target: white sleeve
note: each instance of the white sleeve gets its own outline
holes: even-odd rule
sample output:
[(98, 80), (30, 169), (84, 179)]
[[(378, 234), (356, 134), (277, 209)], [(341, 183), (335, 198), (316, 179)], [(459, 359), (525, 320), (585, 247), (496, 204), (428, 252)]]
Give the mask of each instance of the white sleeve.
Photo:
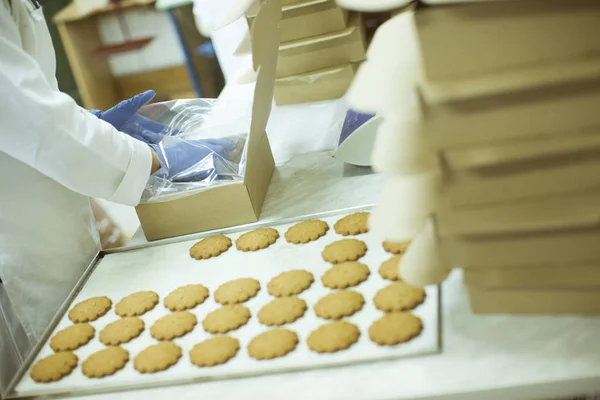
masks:
[(127, 205), (136, 205), (139, 201), (151, 171), (151, 151), (147, 145), (116, 130), (109, 124), (100, 120), (79, 106), (67, 95), (53, 89), (45, 78), (40, 66), (33, 58), (5, 36), (0, 26), (0, 151), (5, 153), (25, 163), (70, 189), (86, 196), (100, 198)]

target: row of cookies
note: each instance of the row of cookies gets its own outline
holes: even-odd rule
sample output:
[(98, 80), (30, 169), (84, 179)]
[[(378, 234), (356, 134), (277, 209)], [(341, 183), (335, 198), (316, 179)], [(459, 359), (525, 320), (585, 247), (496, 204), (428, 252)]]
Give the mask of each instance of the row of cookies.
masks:
[[(304, 244), (318, 239), (328, 233), (329, 225), (323, 220), (307, 220), (295, 224), (286, 231), (285, 238), (288, 243), (297, 244)], [(273, 228), (257, 228), (240, 236), (236, 241), (236, 248), (242, 252), (255, 251), (267, 248), (278, 240), (280, 236), (278, 231)], [(218, 256), (228, 250), (233, 244), (229, 237), (222, 235), (215, 235), (201, 240), (190, 248), (190, 256), (198, 260), (207, 259)], [(369, 232), (367, 223), (369, 212), (360, 212), (343, 217), (334, 224), (334, 231), (343, 236), (355, 235)], [(406, 243), (395, 243), (386, 241), (382, 244), (386, 251), (395, 253), (406, 247)]]

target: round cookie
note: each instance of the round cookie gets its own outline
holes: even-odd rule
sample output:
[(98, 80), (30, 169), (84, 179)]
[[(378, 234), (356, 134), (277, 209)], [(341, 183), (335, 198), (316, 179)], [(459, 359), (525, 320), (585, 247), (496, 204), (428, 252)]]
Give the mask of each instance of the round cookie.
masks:
[(112, 306), (112, 302), (107, 296), (98, 296), (83, 301), (77, 304), (69, 311), (68, 316), (71, 321), (75, 323), (78, 323), (94, 321), (107, 313)]
[(246, 252), (249, 251), (255, 251), (266, 248), (275, 243), (279, 236), (278, 231), (272, 228), (259, 228), (243, 234), (236, 240), (236, 249)]
[(50, 341), (50, 347), (56, 352), (71, 351), (77, 349), (86, 344), (95, 336), (95, 329), (88, 323), (79, 323), (70, 326), (58, 332)]
[(232, 305), (226, 305), (208, 314), (203, 321), (203, 326), (206, 331), (213, 334), (220, 333), (225, 333), (239, 328), (247, 323), (251, 316), (250, 312), (248, 308), (239, 304), (234, 304)]
[(248, 278), (239, 278), (221, 285), (215, 292), (214, 297), (217, 302), (224, 305), (242, 303), (256, 296), (260, 289), (260, 283), (256, 279)]
[(285, 297), (299, 294), (310, 287), (314, 281), (313, 273), (303, 270), (292, 270), (281, 273), (272, 279), (267, 286), (269, 294), (276, 297)]
[(141, 373), (153, 373), (165, 370), (178, 362), (182, 355), (182, 348), (172, 342), (166, 341), (149, 347), (139, 353), (134, 359), (134, 368)]
[(381, 318), (374, 322), (369, 329), (369, 336), (372, 341), (380, 345), (395, 345), (401, 343), (407, 342), (421, 333), (423, 325), (421, 319), (411, 313), (405, 312), (394, 312), (387, 313)]
[(70, 374), (74, 370), (78, 363), (77, 356), (68, 350), (67, 352), (60, 352), (44, 358), (37, 362), (32, 368), (30, 372), (30, 377), (36, 382), (40, 383), (55, 382)]
[(315, 305), (314, 308), (316, 315), (325, 319), (340, 319), (344, 317), (350, 316), (361, 310), (365, 302), (362, 294), (351, 290), (341, 290), (327, 295), (319, 300)]
[(158, 294), (152, 291), (140, 291), (127, 296), (117, 303), (115, 310), (116, 314), (122, 317), (127, 317), (140, 316), (153, 309), (158, 304), (159, 298)]
[(341, 239), (343, 240), (336, 241), (327, 245), (321, 254), (323, 259), (328, 262), (335, 264), (348, 261), (356, 261), (367, 253), (367, 247), (365, 243), (356, 239)]
[(198, 305), (203, 303), (209, 297), (209, 289), (200, 284), (192, 284), (180, 287), (171, 292), (164, 300), (165, 307), (171, 311), (181, 311), (193, 308)]
[(382, 245), (385, 251), (394, 254), (400, 254), (404, 253), (407, 249), (410, 243), (410, 241), (399, 242), (385, 241), (382, 244)]
[(398, 270), (399, 268), (399, 263), (401, 259), (401, 255), (396, 255), (385, 261), (381, 265), (378, 271), (382, 278), (392, 281), (396, 281), (400, 279)]
[(369, 232), (368, 225), (369, 212), (358, 212), (344, 217), (339, 220), (334, 224), (334, 228), (335, 232), (341, 235), (345, 236), (352, 235), (356, 235)]
[(114, 346), (96, 352), (89, 356), (82, 364), (82, 371), (85, 376), (92, 378), (100, 378), (112, 375), (123, 368), (129, 360), (129, 355), (128, 351), (118, 346)]
[(307, 343), (310, 349), (319, 353), (331, 353), (346, 349), (358, 341), (360, 335), (360, 331), (355, 325), (345, 321), (338, 321), (321, 326), (311, 333), (307, 339)]
[(411, 286), (403, 282), (396, 282), (378, 291), (374, 298), (374, 303), (377, 308), (385, 312), (400, 311), (410, 310), (421, 304), (425, 299), (426, 295), (424, 289)]
[(274, 329), (262, 333), (252, 339), (248, 346), (248, 352), (251, 357), (258, 360), (263, 360), (272, 359), (284, 356), (296, 348), (298, 341), (298, 337), (296, 333), (287, 329)]
[(314, 241), (325, 235), (330, 228), (326, 222), (319, 220), (307, 220), (294, 225), (287, 230), (285, 234), (285, 238), (287, 242), (295, 244), (302, 244)]
[(225, 363), (235, 356), (240, 348), (238, 340), (229, 336), (218, 336), (206, 340), (194, 346), (190, 352), (189, 351), (190, 361), (195, 365), (201, 367), (208, 367), (223, 364)]
[(126, 343), (139, 336), (143, 331), (145, 327), (145, 324), (143, 320), (137, 317), (125, 317), (109, 324), (100, 332), (99, 339), (102, 343), (108, 346), (114, 346)]
[(307, 309), (307, 305), (305, 301), (295, 296), (284, 297), (273, 300), (261, 308), (258, 314), (258, 320), (263, 324), (269, 326), (280, 326), (289, 323), (291, 323), (302, 317)]
[(158, 340), (171, 340), (182, 336), (193, 330), (194, 327), (197, 323), (197, 319), (195, 315), (186, 311), (178, 311), (165, 316), (156, 321), (150, 329), (151, 336)]
[(334, 265), (334, 266), (326, 271), (321, 278), (321, 280), (324, 286), (333, 289), (343, 289), (349, 287), (356, 286), (366, 280), (370, 274), (370, 270), (365, 264), (353, 261), (349, 262), (345, 262)]
[(227, 251), (232, 245), (231, 239), (225, 236), (221, 235), (216, 235), (201, 240), (195, 244), (190, 248), (190, 257), (198, 260), (207, 259), (218, 256), (223, 253)]

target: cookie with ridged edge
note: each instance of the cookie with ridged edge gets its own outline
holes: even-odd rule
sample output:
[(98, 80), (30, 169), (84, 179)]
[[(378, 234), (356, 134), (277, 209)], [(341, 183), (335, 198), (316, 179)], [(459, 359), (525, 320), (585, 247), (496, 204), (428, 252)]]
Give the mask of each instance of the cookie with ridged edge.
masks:
[(82, 364), (82, 371), (85, 376), (92, 378), (100, 378), (112, 375), (123, 368), (129, 360), (129, 352), (120, 346), (114, 346), (96, 352), (89, 356)]
[(413, 309), (425, 301), (426, 294), (424, 289), (411, 286), (403, 282), (399, 281), (391, 284), (377, 292), (373, 300), (376, 308), (385, 312), (402, 311)]
[(258, 280), (251, 278), (239, 278), (222, 284), (215, 292), (214, 297), (217, 302), (224, 305), (242, 303), (256, 296), (260, 289), (260, 284)]
[(97, 296), (85, 300), (77, 304), (69, 311), (68, 316), (71, 321), (75, 323), (91, 322), (96, 320), (107, 313), (112, 308), (112, 302), (107, 296)]
[(362, 294), (351, 290), (341, 290), (329, 294), (319, 300), (314, 306), (315, 314), (319, 317), (326, 319), (335, 319), (335, 320), (352, 315), (361, 310), (365, 302)]
[(61, 330), (53, 336), (50, 342), (50, 346), (55, 352), (70, 351), (75, 350), (87, 344), (95, 335), (95, 330), (93, 326), (88, 323), (78, 323)]
[(343, 236), (356, 235), (368, 232), (368, 220), (370, 213), (368, 212), (358, 212), (344, 217), (339, 220), (334, 224), (334, 228), (335, 232)]
[(407, 249), (410, 243), (410, 241), (399, 242), (385, 241), (382, 244), (382, 245), (385, 251), (394, 254), (400, 254), (404, 253)]
[(153, 291), (139, 291), (141, 292), (132, 293), (121, 300), (116, 304), (115, 309), (116, 314), (122, 317), (127, 317), (140, 316), (153, 309), (158, 304), (159, 300), (158, 294)]
[(292, 270), (281, 273), (272, 279), (267, 286), (269, 294), (276, 297), (285, 297), (299, 294), (310, 287), (314, 281), (313, 273), (303, 270)]
[(194, 346), (189, 354), (191, 363), (200, 367), (209, 367), (224, 364), (236, 355), (240, 347), (238, 339), (228, 336), (218, 336), (206, 340)]
[(274, 329), (262, 333), (252, 339), (248, 346), (248, 352), (251, 357), (258, 360), (265, 360), (272, 359), (284, 356), (292, 351), (296, 348), (298, 341), (298, 337), (295, 332), (287, 329)]
[(383, 262), (380, 267), (378, 271), (381, 277), (387, 280), (393, 281), (397, 281), (400, 279), (399, 272), (399, 263), (401, 259), (402, 255), (396, 255)]
[(285, 238), (287, 242), (295, 244), (304, 244), (318, 239), (323, 236), (328, 232), (329, 228), (328, 224), (326, 222), (319, 220), (306, 220), (308, 221), (303, 221), (294, 225), (287, 230), (285, 234)]
[(369, 336), (372, 341), (380, 345), (384, 345), (389, 346), (407, 342), (420, 334), (423, 327), (421, 319), (413, 314), (406, 312), (392, 312), (386, 314), (371, 325), (369, 329)]
[(327, 245), (321, 254), (324, 260), (333, 264), (350, 261), (356, 261), (365, 255), (367, 251), (367, 247), (365, 243), (356, 239), (341, 239), (343, 240), (336, 241)]
[(331, 353), (347, 349), (359, 340), (360, 332), (357, 326), (351, 323), (344, 321), (335, 321), (335, 322), (323, 325), (322, 325), (311, 333), (307, 339), (307, 343), (310, 349), (319, 353)]
[(182, 311), (191, 309), (204, 302), (209, 297), (209, 289), (200, 284), (190, 284), (177, 288), (164, 298), (164, 306), (171, 311)]
[(272, 228), (259, 228), (243, 234), (236, 240), (236, 247), (238, 250), (246, 252), (251, 251), (257, 251), (266, 248), (275, 243), (279, 236), (278, 231)]
[(150, 329), (151, 336), (158, 340), (171, 340), (183, 336), (192, 331), (197, 323), (197, 319), (195, 315), (187, 311), (177, 311), (163, 317), (156, 321)]
[(216, 257), (227, 251), (232, 245), (232, 241), (230, 238), (223, 235), (218, 235), (205, 238), (196, 243), (191, 247), (189, 252), (191, 257), (197, 260), (210, 259), (208, 258)]
[(226, 305), (208, 314), (204, 319), (202, 323), (205, 330), (206, 331), (214, 334), (219, 333), (223, 334), (235, 330), (244, 325), (248, 322), (251, 316), (250, 310), (246, 307), (240, 304), (234, 304), (232, 305)]
[(138, 372), (145, 373), (153, 373), (165, 370), (178, 362), (182, 355), (182, 348), (170, 341), (165, 341), (147, 348), (140, 352), (134, 359), (134, 367)]
[(305, 301), (295, 296), (288, 297), (282, 297), (274, 300), (262, 307), (258, 314), (258, 320), (263, 324), (269, 326), (280, 326), (288, 323), (292, 323), (303, 316), (307, 309), (307, 305)]
[(129, 342), (140, 335), (145, 328), (145, 324), (143, 320), (138, 317), (125, 317), (107, 325), (100, 333), (99, 338), (102, 343), (108, 346), (114, 346)]
[(359, 285), (359, 284), (368, 279), (370, 272), (369, 268), (363, 263), (353, 261), (351, 262), (345, 262), (336, 264), (325, 272), (321, 278), (321, 280), (324, 286), (333, 289), (342, 289)]
[(32, 368), (30, 372), (30, 376), (35, 382), (42, 383), (55, 382), (70, 374), (76, 367), (78, 363), (78, 358), (73, 352), (68, 351), (64, 352), (59, 352), (39, 360)]

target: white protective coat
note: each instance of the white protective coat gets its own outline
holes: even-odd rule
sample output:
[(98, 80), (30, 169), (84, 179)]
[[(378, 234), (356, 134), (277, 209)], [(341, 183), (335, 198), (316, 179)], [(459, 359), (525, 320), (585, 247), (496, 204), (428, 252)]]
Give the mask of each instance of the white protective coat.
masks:
[(81, 108), (68, 96), (59, 91), (55, 77), (55, 54), (41, 10), (28, 9), (29, 0), (0, 0), (0, 276), (19, 319), (31, 340), (37, 340), (99, 249), (99, 242), (91, 213), (89, 199), (95, 197), (130, 205), (138, 203), (150, 173), (151, 153), (147, 146), (118, 131)]

